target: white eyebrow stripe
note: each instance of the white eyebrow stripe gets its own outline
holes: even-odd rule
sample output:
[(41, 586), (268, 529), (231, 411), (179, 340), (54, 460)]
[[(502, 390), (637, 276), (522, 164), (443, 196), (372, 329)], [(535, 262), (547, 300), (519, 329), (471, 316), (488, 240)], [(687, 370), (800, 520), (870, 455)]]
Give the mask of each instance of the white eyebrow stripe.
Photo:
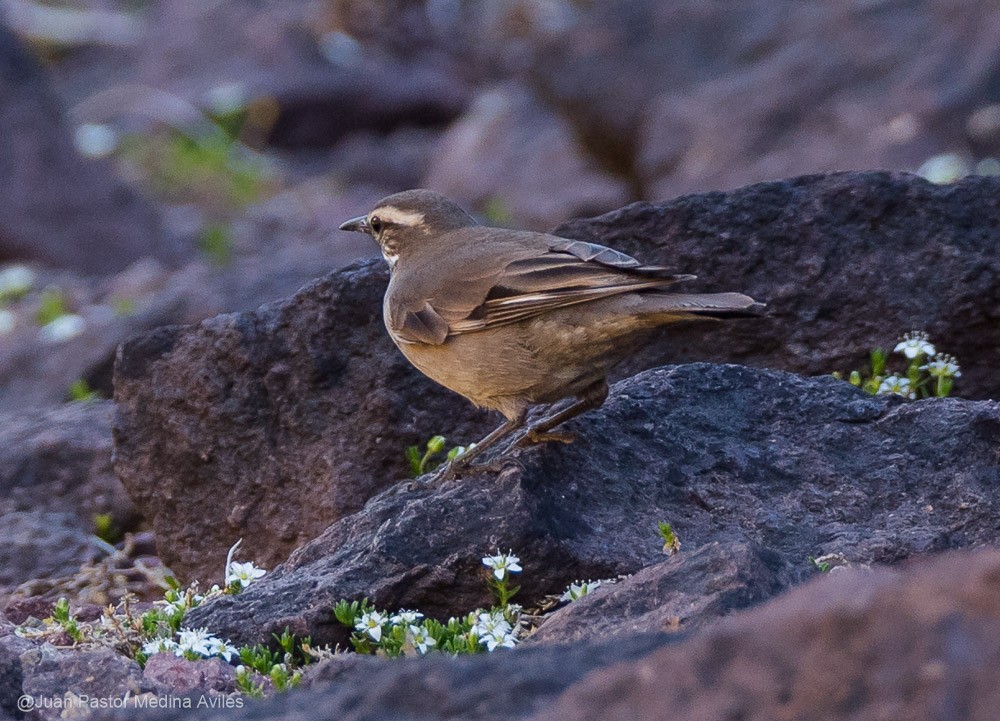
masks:
[(424, 220), (425, 215), (423, 213), (406, 211), (390, 206), (386, 206), (377, 209), (371, 213), (372, 217), (377, 216), (385, 222), (403, 226), (415, 226), (421, 224)]

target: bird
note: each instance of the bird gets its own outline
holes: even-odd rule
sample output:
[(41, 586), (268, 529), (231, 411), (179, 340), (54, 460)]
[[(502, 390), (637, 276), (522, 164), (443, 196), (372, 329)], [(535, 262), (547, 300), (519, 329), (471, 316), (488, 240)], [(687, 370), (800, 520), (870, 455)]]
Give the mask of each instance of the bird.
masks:
[[(485, 226), (446, 196), (424, 188), (395, 193), (379, 201), (368, 213), (340, 224), (340, 230), (366, 233), (372, 237), (389, 267), (390, 279), (383, 300), (383, 321), (392, 341), (413, 366), (429, 378), (483, 408), (499, 412), (506, 421), (451, 462), (443, 473), (452, 477), (478, 457), (519, 431), (524, 431), (501, 455), (516, 445), (573, 440), (573, 435), (554, 430), (567, 420), (602, 405), (608, 396), (608, 371), (640, 348), (657, 327), (690, 319), (761, 315), (765, 305), (742, 293), (673, 293), (674, 285), (696, 278), (658, 265), (648, 265), (611, 247), (542, 233)], [(551, 404), (573, 397), (575, 402), (528, 425), (528, 411), (538, 405)]]

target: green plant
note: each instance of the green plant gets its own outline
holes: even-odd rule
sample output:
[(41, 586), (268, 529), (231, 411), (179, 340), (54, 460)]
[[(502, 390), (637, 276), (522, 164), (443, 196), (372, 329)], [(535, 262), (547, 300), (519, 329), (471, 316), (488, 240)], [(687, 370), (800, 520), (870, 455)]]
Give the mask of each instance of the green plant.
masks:
[(82, 379), (76, 379), (70, 386), (68, 390), (68, 396), (71, 402), (91, 402), (101, 398), (100, 393), (90, 387), (86, 380)]
[[(851, 372), (846, 381), (873, 395), (897, 395), (911, 399), (934, 397), (946, 397), (951, 394), (955, 379), (961, 376), (960, 367), (954, 356), (939, 352), (930, 341), (926, 332), (912, 331), (905, 334), (892, 352), (904, 356), (907, 361), (905, 369), (893, 372), (889, 367), (888, 354), (881, 348), (872, 349), (869, 359), (869, 369), (864, 373), (857, 370)], [(841, 373), (835, 372), (833, 377), (843, 379)]]
[(47, 325), (58, 318), (68, 314), (69, 312), (65, 296), (62, 290), (54, 286), (48, 286), (39, 294), (39, 306), (36, 312), (36, 322), (41, 326)]
[(231, 230), (227, 225), (213, 223), (205, 226), (201, 231), (198, 238), (198, 244), (201, 251), (210, 262), (219, 266), (226, 266), (232, 262), (233, 254), (233, 242)]
[(670, 523), (661, 520), (658, 526), (658, 530), (660, 535), (663, 540), (663, 552), (671, 556), (680, 551), (681, 543), (677, 534)]
[[(405, 453), (411, 474), (414, 478), (434, 470), (440, 466), (442, 462), (451, 462), (459, 455), (468, 449), (462, 446), (455, 446), (448, 451), (443, 460), (437, 458), (444, 450), (446, 443), (445, 437), (437, 435), (430, 438), (426, 443), (423, 452), (418, 445), (407, 447)], [(468, 448), (474, 447), (472, 443)]]
[(68, 598), (60, 597), (53, 607), (52, 620), (61, 626), (74, 642), (79, 644), (84, 641), (84, 635), (80, 628), (79, 622), (75, 618), (70, 611)]
[(121, 532), (116, 528), (112, 514), (108, 513), (98, 513), (93, 515), (94, 531), (95, 535), (102, 540), (112, 545), (116, 543), (121, 539)]

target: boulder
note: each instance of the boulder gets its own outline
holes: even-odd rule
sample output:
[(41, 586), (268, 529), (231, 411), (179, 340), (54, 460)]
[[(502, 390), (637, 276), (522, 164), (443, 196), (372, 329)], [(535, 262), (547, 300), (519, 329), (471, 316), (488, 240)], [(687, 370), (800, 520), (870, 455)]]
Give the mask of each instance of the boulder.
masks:
[[(331, 616), (337, 600), (367, 597), (384, 609), (413, 608), (443, 619), (489, 603), (480, 558), (497, 549), (512, 549), (522, 558), (521, 601), (530, 604), (546, 594), (560, 593), (572, 580), (636, 573), (662, 559), (659, 522), (670, 521), (686, 548), (696, 549), (713, 542), (728, 545), (674, 562), (689, 567), (691, 591), (702, 605), (688, 610), (687, 623), (693, 626), (763, 599), (816, 573), (809, 557), (836, 552), (855, 564), (892, 563), (917, 554), (997, 542), (995, 517), (1000, 504), (992, 490), (1000, 479), (995, 450), (1000, 437), (1000, 403), (949, 399), (914, 402), (870, 396), (844, 382), (734, 366), (695, 364), (651, 370), (616, 385), (604, 406), (567, 424), (579, 439), (571, 445), (533, 447), (516, 454), (504, 470), (429, 488), (403, 484), (372, 499), (360, 511), (341, 519), (242, 594), (222, 598), (192, 611), (188, 620), (238, 642), (263, 642), (286, 627), (319, 643), (344, 641), (345, 631)], [(605, 624), (627, 628), (633, 617), (652, 609), (631, 607), (621, 593)], [(703, 575), (718, 577), (720, 597), (711, 599), (711, 584)], [(753, 580), (727, 569), (743, 563)], [(629, 582), (643, 588), (647, 580), (639, 574)], [(669, 589), (654, 577), (647, 587)]]
[(95, 514), (109, 514), (120, 531), (129, 530), (137, 523), (138, 513), (114, 473), (111, 460), (112, 450), (111, 427), (113, 408), (111, 402), (78, 402), (42, 410), (30, 410), (0, 415), (0, 514), (15, 512), (48, 511), (73, 514), (81, 529), (92, 530)]
[(1000, 693), (1000, 553), (986, 551), (975, 554), (952, 554), (914, 564), (912, 569), (842, 572), (797, 590), (751, 613), (736, 616), (680, 645), (662, 648), (639, 661), (593, 672), (544, 711), (532, 717), (532, 721), (583, 721), (587, 719), (628, 718), (637, 721), (736, 718), (758, 721), (780, 718), (873, 720), (890, 718), (917, 721), (948, 718), (982, 721), (994, 718)]
[[(124, 343), (116, 363), (116, 473), (153, 523), (164, 559), (182, 578), (217, 582), (226, 551), (239, 537), (246, 537), (244, 549), (257, 563), (271, 568), (332, 523), (360, 509), (368, 498), (408, 474), (403, 450), (441, 432), (457, 445), (475, 441), (496, 422), (412, 369), (388, 340), (381, 321), (381, 297), (388, 277), (380, 261), (339, 270), (291, 297), (251, 312), (220, 316), (190, 327), (166, 327)], [(769, 317), (757, 320), (672, 327), (621, 368), (621, 375), (669, 361), (731, 360), (816, 375), (860, 367), (872, 346), (891, 346), (902, 332), (918, 327), (929, 331), (940, 348), (957, 355), (964, 371), (956, 392), (977, 398), (1000, 394), (995, 368), (1000, 362), (997, 295), (1000, 261), (994, 249), (995, 228), (1000, 222), (1000, 179), (970, 178), (945, 188), (902, 173), (852, 173), (798, 178), (729, 192), (689, 196), (664, 204), (636, 204), (595, 219), (575, 221), (558, 229), (562, 235), (610, 244), (647, 260), (702, 275), (691, 288), (745, 291), (769, 304)]]
[(93, 275), (111, 274), (144, 257), (153, 256), (168, 264), (177, 264), (191, 255), (194, 249), (164, 235), (152, 205), (113, 176), (109, 162), (83, 158), (74, 147), (58, 101), (42, 68), (31, 58), (6, 26), (0, 24), (0, 176), (5, 180), (0, 186), (0, 261), (27, 260)]
[[(890, 3), (841, 0), (816, 5), (787, 0), (751, 0), (736, 7), (707, 5), (697, 0), (664, 3), (653, 0), (616, 0), (596, 5), (556, 33), (537, 32), (527, 47), (531, 59), (526, 81), (561, 115), (607, 172), (626, 180), (645, 199), (653, 200), (690, 192), (730, 188), (791, 175), (857, 168), (913, 170), (938, 153), (959, 153), (967, 166), (1000, 153), (1000, 133), (991, 113), (996, 104), (995, 78), (998, 60), (994, 51), (1000, 13), (995, 5), (981, 3), (972, 8), (963, 0), (933, 0), (916, 7)], [(942, 18), (950, 18), (943, 33)]]

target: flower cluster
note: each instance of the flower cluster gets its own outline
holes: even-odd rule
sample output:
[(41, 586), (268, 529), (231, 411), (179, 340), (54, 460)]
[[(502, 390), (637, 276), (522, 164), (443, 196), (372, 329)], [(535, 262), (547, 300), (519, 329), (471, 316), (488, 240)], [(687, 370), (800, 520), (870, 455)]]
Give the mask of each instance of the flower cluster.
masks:
[[(858, 370), (850, 373), (849, 382), (875, 395), (896, 395), (910, 399), (934, 397), (946, 397), (950, 395), (955, 378), (961, 377), (960, 367), (954, 357), (938, 351), (925, 331), (912, 331), (905, 334), (892, 351), (903, 356), (909, 361), (904, 372), (890, 372), (887, 367), (888, 363), (887, 354), (879, 348), (871, 352), (871, 375), (864, 379)], [(840, 374), (833, 374), (840, 379)]]
[(204, 658), (219, 657), (229, 662), (236, 652), (232, 644), (209, 633), (206, 627), (198, 629), (183, 629), (178, 632), (176, 640), (169, 638), (154, 638), (143, 645), (142, 653), (148, 656), (163, 652), (172, 653), (177, 656), (193, 660)]
[(508, 586), (511, 575), (521, 572), (520, 559), (510, 551), (505, 554), (498, 551), (494, 554), (482, 558), (482, 564), (489, 569), (488, 582), (496, 597), (497, 605), (491, 610), (478, 609), (462, 617), (453, 617), (444, 622), (424, 618), (422, 613), (412, 610), (400, 610), (393, 615), (377, 609), (366, 599), (349, 603), (344, 599), (334, 607), (334, 616), (339, 622), (352, 629), (351, 643), (358, 653), (377, 653), (389, 656), (401, 656), (416, 653), (423, 655), (432, 650), (454, 654), (492, 652), (498, 648), (511, 648), (516, 645), (521, 621), (521, 607), (509, 601), (520, 589)]
[(507, 619), (503, 612), (497, 611), (480, 613), (475, 624), (470, 631), (477, 637), (480, 644), (485, 645), (488, 651), (493, 652), (497, 647), (512, 648), (517, 644), (517, 636), (514, 626)]

